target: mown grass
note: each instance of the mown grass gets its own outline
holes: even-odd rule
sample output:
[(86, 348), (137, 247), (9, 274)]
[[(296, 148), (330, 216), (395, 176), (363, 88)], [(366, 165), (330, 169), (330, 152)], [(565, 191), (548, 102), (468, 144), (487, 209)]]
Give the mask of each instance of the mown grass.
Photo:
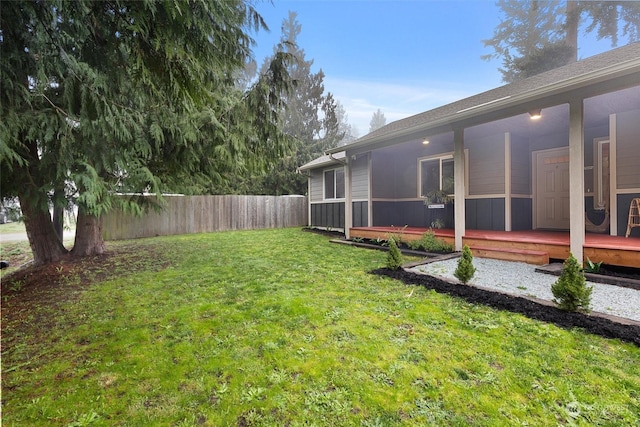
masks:
[[(172, 425), (181, 426), (316, 425), (320, 426), (457, 425), (503, 426), (524, 425), (637, 425), (640, 421), (640, 349), (634, 346), (534, 321), (516, 314), (501, 312), (366, 273), (385, 264), (386, 253), (330, 244), (326, 237), (294, 229), (219, 233), (132, 241), (140, 254), (157, 254), (129, 269), (126, 256), (114, 256), (95, 277), (112, 274), (112, 279), (94, 282), (54, 311), (43, 305), (26, 321), (14, 324), (2, 323), (3, 425), (122, 426)], [(121, 244), (109, 246), (117, 254)]]
[(22, 233), (26, 231), (24, 222), (19, 221), (21, 222), (13, 222), (2, 224), (0, 224), (0, 234)]

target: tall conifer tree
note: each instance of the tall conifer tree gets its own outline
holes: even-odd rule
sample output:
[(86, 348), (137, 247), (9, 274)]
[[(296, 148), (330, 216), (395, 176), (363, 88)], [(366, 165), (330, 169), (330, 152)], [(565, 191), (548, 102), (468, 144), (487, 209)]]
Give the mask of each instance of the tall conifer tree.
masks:
[(510, 82), (549, 70), (577, 60), (579, 48), (579, 29), (583, 27), (585, 34), (595, 31), (599, 39), (608, 38), (615, 47), (621, 38), (627, 42), (638, 41), (640, 33), (640, 2), (628, 1), (577, 1), (567, 0), (563, 2), (548, 0), (499, 0), (497, 4), (502, 12), (501, 23), (495, 28), (493, 37), (484, 41), (485, 46), (492, 47), (495, 52), (483, 56), (484, 59), (501, 58), (503, 66), (499, 69), (503, 75), (503, 81)]
[[(277, 49), (281, 49), (294, 59), (289, 68), (289, 73), (295, 84), (293, 89), (286, 98), (286, 108), (280, 110), (284, 133), (292, 139), (293, 149), (290, 155), (282, 157), (267, 173), (253, 178), (251, 183), (244, 187), (246, 191), (262, 194), (305, 194), (307, 189), (307, 178), (297, 173), (297, 168), (323, 154), (325, 150), (337, 146), (342, 140), (348, 130), (340, 120), (347, 118), (339, 111), (340, 105), (331, 93), (325, 93), (324, 80), (325, 75), (321, 68), (317, 73), (312, 71), (314, 60), (306, 58), (306, 53), (298, 44), (298, 38), (302, 29), (295, 12), (289, 12), (288, 18), (283, 21), (281, 39)], [(265, 64), (269, 63), (273, 58), (268, 58)]]
[[(190, 2), (186, 0), (156, 2), (130, 1), (55, 0), (3, 2), (0, 17), (0, 113), (0, 153), (2, 196), (19, 196), (27, 231), (36, 264), (58, 260), (66, 252), (53, 228), (49, 211), (52, 193), (64, 194), (61, 204), (72, 198), (79, 210), (74, 252), (78, 256), (102, 252), (101, 215), (117, 206), (139, 211), (142, 192), (159, 193), (179, 187), (204, 188), (239, 169), (265, 169), (271, 161), (287, 153), (287, 140), (279, 129), (282, 94), (289, 89), (287, 55), (278, 54), (269, 64), (265, 73), (245, 93), (235, 87), (234, 78), (250, 57), (252, 40), (248, 31), (265, 28), (263, 20), (250, 4), (240, 0)], [(134, 194), (124, 198), (117, 193)]]

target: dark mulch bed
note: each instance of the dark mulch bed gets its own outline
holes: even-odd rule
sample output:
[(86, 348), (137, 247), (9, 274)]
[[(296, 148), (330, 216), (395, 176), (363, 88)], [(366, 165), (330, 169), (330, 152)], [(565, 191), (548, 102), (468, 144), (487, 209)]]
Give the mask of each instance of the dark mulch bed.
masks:
[(548, 322), (567, 329), (574, 328), (580, 328), (589, 333), (596, 334), (608, 338), (618, 339), (640, 345), (640, 325), (624, 325), (605, 318), (582, 313), (568, 312), (524, 298), (485, 290), (475, 287), (450, 283), (428, 275), (414, 273), (401, 270), (394, 271), (384, 268), (371, 271), (372, 274), (390, 277), (401, 281), (406, 284), (423, 286), (428, 289), (432, 289), (438, 292), (461, 298), (468, 302), (475, 304), (482, 304), (496, 309), (509, 311), (522, 314), (532, 319)]
[(338, 238), (344, 238), (344, 232), (319, 228), (311, 227), (303, 227), (301, 230), (304, 232), (309, 232), (329, 237)]

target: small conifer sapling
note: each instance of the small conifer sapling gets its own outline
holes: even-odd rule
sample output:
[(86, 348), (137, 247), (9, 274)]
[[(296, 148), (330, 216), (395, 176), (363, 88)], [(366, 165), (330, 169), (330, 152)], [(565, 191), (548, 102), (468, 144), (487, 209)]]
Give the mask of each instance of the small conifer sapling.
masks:
[(561, 309), (569, 311), (588, 311), (590, 305), (593, 288), (586, 285), (586, 281), (582, 267), (574, 256), (570, 254), (569, 258), (566, 259), (560, 276), (556, 282), (552, 285), (551, 289), (554, 296), (554, 301)]
[(468, 283), (474, 275), (476, 270), (473, 264), (473, 256), (470, 249), (468, 245), (465, 245), (463, 248), (462, 255), (458, 261), (457, 267), (453, 275), (464, 284)]
[(398, 270), (402, 264), (402, 256), (394, 238), (390, 238), (388, 242), (389, 246), (389, 250), (387, 256), (387, 268), (394, 270)]

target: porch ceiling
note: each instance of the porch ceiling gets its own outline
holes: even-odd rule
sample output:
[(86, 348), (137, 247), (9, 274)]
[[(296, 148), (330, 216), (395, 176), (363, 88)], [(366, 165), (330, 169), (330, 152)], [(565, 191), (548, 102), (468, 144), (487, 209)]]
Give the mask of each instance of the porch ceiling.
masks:
[[(465, 138), (474, 139), (505, 132), (510, 132), (515, 135), (525, 135), (529, 137), (538, 137), (568, 130), (569, 116), (568, 104), (563, 104), (542, 109), (542, 118), (537, 121), (532, 121), (528, 114), (522, 114), (504, 119), (491, 122), (465, 129)], [(619, 112), (640, 109), (640, 86), (639, 86), (586, 99), (584, 103), (584, 115), (585, 127), (596, 127), (608, 125), (610, 115)]]
[[(568, 132), (569, 116), (568, 104), (562, 104), (542, 109), (542, 118), (537, 121), (532, 121), (527, 113), (489, 122), (474, 126), (465, 129), (465, 139), (470, 140), (506, 132), (516, 135), (526, 136), (530, 138), (536, 138), (555, 133)], [(584, 103), (584, 119), (586, 128), (604, 126), (608, 125), (610, 114), (637, 109), (640, 109), (640, 86), (634, 87), (586, 99)], [(436, 141), (440, 139), (444, 141), (452, 138), (451, 133), (429, 136), (429, 140)], [(404, 140), (408, 142), (421, 142), (426, 135), (417, 136)]]
[[(515, 133), (523, 132), (533, 136), (567, 129), (568, 118), (567, 103), (574, 100), (585, 100), (585, 119), (588, 126), (597, 126), (607, 123), (609, 114), (618, 111), (639, 108), (640, 60), (640, 42), (629, 45), (510, 84), (431, 110), (392, 123), (363, 137), (349, 145), (328, 151), (333, 152), (345, 150), (351, 155), (407, 142), (418, 141), (426, 137), (430, 139), (457, 129), (469, 130), (477, 126), (476, 132), (493, 132), (492, 128), (508, 126), (508, 131)], [(546, 123), (538, 122), (536, 127), (531, 127), (527, 111), (543, 108), (543, 117), (547, 113)], [(562, 107), (565, 111), (555, 110)]]

